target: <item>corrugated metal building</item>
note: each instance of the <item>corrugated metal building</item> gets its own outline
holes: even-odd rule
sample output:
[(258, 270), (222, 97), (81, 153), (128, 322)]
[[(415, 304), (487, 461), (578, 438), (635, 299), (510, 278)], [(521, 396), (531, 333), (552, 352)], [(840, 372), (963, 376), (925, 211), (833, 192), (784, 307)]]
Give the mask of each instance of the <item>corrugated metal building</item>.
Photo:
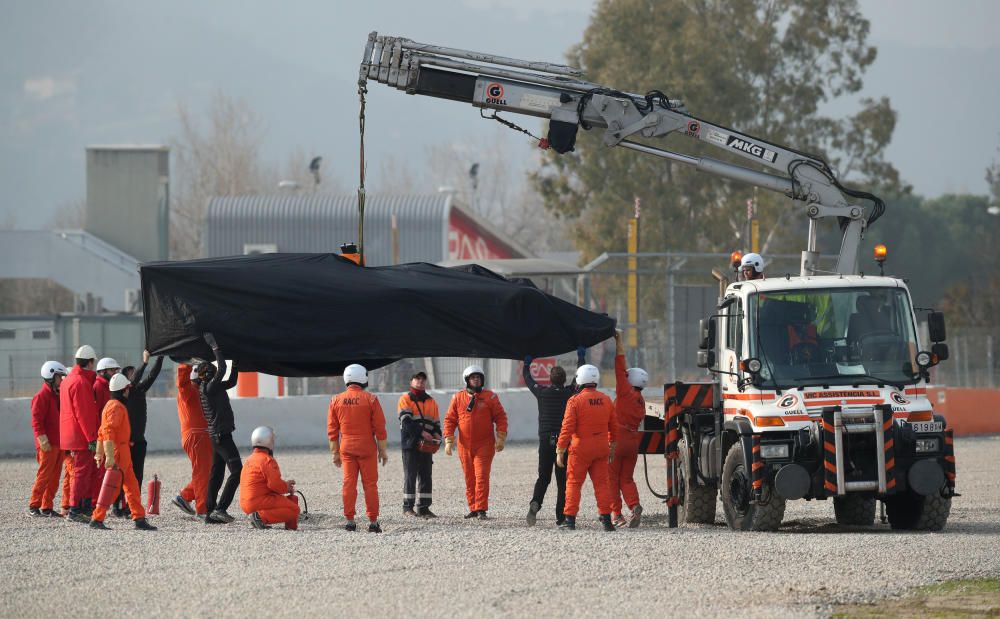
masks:
[[(298, 193), (289, 195), (242, 196), (217, 197), (210, 200), (206, 222), (206, 257), (213, 257), (270, 252), (338, 252), (342, 242), (357, 241), (358, 212), (356, 195)], [(365, 219), (365, 255), (368, 266), (381, 266), (393, 263), (392, 221), (395, 216), (398, 229), (398, 262), (437, 262), (449, 259), (531, 258), (530, 252), (492, 228), (455, 202), (449, 193), (429, 195), (392, 196), (386, 195), (369, 195), (366, 200)]]

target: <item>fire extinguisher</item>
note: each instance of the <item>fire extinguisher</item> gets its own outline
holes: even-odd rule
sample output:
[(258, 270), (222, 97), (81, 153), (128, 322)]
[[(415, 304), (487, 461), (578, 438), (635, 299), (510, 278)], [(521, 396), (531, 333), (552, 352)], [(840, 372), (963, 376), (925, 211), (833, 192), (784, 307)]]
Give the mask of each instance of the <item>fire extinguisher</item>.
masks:
[(100, 492), (97, 501), (97, 505), (106, 509), (114, 503), (121, 491), (123, 480), (123, 474), (121, 470), (117, 468), (106, 468)]
[(301, 496), (303, 505), (303, 509), (297, 519), (290, 520), (285, 522), (285, 530), (298, 530), (298, 522), (301, 520), (307, 520), (309, 516), (308, 511), (308, 507), (306, 499), (304, 495), (301, 491), (296, 490), (294, 494), (288, 495), (291, 500), (298, 506), (299, 500), (299, 496)]
[(148, 482), (147, 496), (148, 504), (146, 510), (148, 514), (156, 515), (160, 514), (159, 508), (160, 500), (161, 483), (157, 475), (154, 474), (154, 478)]

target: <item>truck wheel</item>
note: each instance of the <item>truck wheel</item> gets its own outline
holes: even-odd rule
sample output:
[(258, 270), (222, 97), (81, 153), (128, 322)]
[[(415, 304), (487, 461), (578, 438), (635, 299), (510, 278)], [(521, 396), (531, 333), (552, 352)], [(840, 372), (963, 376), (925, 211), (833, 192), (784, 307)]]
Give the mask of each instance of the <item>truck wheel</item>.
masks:
[(718, 489), (715, 484), (705, 486), (697, 485), (694, 479), (689, 479), (688, 472), (692, 470), (690, 450), (686, 438), (682, 438), (678, 443), (678, 448), (680, 453), (681, 501), (679, 518), (682, 523), (705, 524), (714, 524), (715, 520)]
[(921, 496), (909, 490), (889, 497), (885, 501), (888, 520), (892, 529), (903, 530), (939, 531), (943, 529), (950, 513), (951, 498), (946, 498), (937, 493), (926, 496)]
[(876, 511), (876, 498), (860, 495), (850, 495), (833, 497), (835, 516), (837, 524), (848, 525), (870, 526), (874, 524)]
[(726, 521), (730, 528), (734, 530), (767, 531), (777, 530), (782, 520), (785, 508), (785, 499), (777, 495), (767, 483), (763, 489), (763, 501), (759, 504), (751, 501), (751, 476), (744, 463), (741, 441), (737, 440), (730, 449), (724, 462), (721, 486), (721, 498)]

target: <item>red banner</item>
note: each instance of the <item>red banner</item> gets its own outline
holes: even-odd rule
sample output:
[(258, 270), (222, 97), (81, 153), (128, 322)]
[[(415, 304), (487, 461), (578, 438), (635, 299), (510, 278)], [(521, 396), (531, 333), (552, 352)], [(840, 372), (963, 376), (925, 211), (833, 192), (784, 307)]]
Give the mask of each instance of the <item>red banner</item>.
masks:
[(488, 233), (480, 226), (463, 215), (458, 211), (452, 210), (449, 220), (448, 241), (449, 260), (473, 260), (504, 259), (514, 257), (513, 253), (509, 247)]
[(546, 357), (542, 358), (533, 359), (530, 368), (531, 375), (535, 382), (541, 385), (551, 385), (550, 374), (553, 367), (558, 364), (555, 357)]

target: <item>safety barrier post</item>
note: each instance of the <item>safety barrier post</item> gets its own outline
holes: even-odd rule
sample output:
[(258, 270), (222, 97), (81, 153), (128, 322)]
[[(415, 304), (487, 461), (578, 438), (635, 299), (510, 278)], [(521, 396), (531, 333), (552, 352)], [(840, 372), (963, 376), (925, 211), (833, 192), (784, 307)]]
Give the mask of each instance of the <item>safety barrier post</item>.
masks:
[(760, 453), (760, 435), (755, 433), (752, 437), (752, 462), (751, 466), (752, 476), (752, 489), (751, 498), (754, 502), (762, 500), (763, 490), (764, 467)]

